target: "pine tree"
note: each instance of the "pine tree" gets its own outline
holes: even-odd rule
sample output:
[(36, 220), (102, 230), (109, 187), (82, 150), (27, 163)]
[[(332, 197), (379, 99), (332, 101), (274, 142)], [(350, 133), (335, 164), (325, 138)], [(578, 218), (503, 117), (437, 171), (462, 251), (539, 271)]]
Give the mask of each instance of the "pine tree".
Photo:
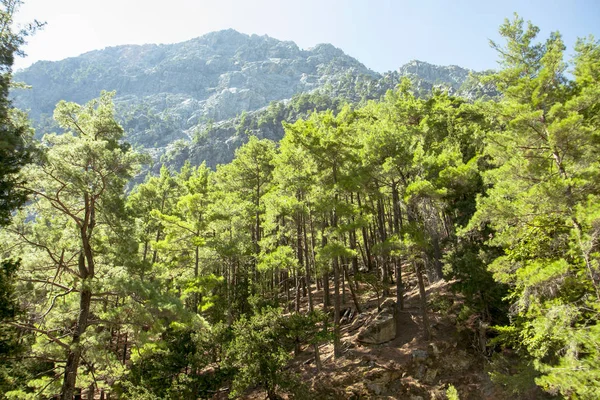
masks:
[(598, 316), (600, 309), (600, 281), (598, 237), (600, 216), (598, 162), (600, 147), (597, 114), (600, 95), (597, 69), (599, 44), (592, 39), (580, 41), (576, 49), (574, 79), (569, 81), (565, 74), (567, 65), (563, 60), (564, 45), (559, 33), (552, 33), (544, 43), (533, 43), (539, 29), (530, 23), (525, 28), (523, 20), (516, 16), (514, 20), (505, 22), (499, 30), (506, 40), (506, 46), (493, 45), (500, 53), (503, 69), (493, 77), (504, 97), (499, 104), (489, 104), (489, 113), (499, 122), (499, 128), (489, 133), (487, 151), (496, 167), (485, 173), (486, 184), (492, 185), (486, 196), (479, 199), (475, 216), (470, 224), (471, 229), (488, 225), (496, 231), (489, 243), (504, 248), (504, 255), (495, 259), (489, 267), (497, 280), (511, 286), (512, 324), (500, 331), (512, 339), (511, 345), (533, 359), (535, 367), (541, 374), (536, 382), (550, 393), (560, 393), (566, 397), (595, 398), (600, 387), (600, 354), (597, 344), (600, 339)]
[[(67, 133), (60, 135), (44, 135), (42, 157), (37, 164), (28, 166), (25, 171), (28, 177), (26, 188), (33, 195), (33, 202), (16, 224), (8, 230), (13, 234), (15, 244), (22, 249), (23, 267), (19, 274), (32, 286), (20, 294), (25, 303), (35, 302), (28, 307), (28, 319), (14, 326), (38, 334), (38, 349), (43, 355), (65, 360), (61, 398), (70, 400), (73, 396), (79, 368), (83, 361), (90, 369), (89, 358), (85, 350), (88, 339), (86, 335), (94, 310), (91, 303), (102, 293), (102, 280), (110, 275), (107, 264), (110, 259), (110, 237), (115, 231), (113, 224), (122, 222), (124, 206), (124, 185), (132, 176), (139, 158), (126, 143), (121, 142), (123, 130), (114, 119), (113, 93), (102, 93), (101, 97), (83, 106), (72, 103), (61, 102), (56, 108), (55, 119)], [(24, 300), (33, 293), (45, 293), (47, 290), (52, 294), (38, 296)], [(43, 348), (46, 341), (56, 347)], [(64, 336), (70, 336), (70, 342), (65, 341)]]

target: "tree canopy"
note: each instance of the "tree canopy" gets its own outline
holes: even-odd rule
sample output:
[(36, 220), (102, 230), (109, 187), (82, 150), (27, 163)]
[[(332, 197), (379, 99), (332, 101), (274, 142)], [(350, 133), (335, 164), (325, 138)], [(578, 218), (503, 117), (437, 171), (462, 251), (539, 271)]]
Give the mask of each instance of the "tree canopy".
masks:
[[(300, 96), (293, 104), (304, 116), (283, 123), (285, 135), (279, 143), (252, 135), (247, 127), (255, 122), (244, 113), (235, 139), (243, 141), (232, 162), (213, 169), (187, 161), (178, 171), (166, 163), (141, 175), (140, 166), (150, 160), (124, 141), (124, 130), (115, 117), (114, 92), (105, 92), (85, 105), (61, 101), (53, 114), (62, 134), (46, 132), (31, 155), (25, 149), (27, 125), (10, 116), (8, 99), (0, 93), (1, 128), (7, 131), (0, 176), (3, 180), (0, 243), (0, 270), (0, 399), (107, 397), (130, 399), (205, 399), (225, 391), (231, 399), (262, 389), (271, 400), (285, 393), (294, 398), (318, 398), (296, 373), (299, 364), (314, 366), (314, 374), (324, 373), (324, 362), (343, 363), (354, 344), (343, 338), (359, 324), (392, 317), (391, 338), (400, 338), (411, 323), (418, 326), (416, 341), (436, 351), (443, 301), (440, 287), (452, 288), (458, 329), (473, 342), (468, 349), (487, 364), (496, 389), (505, 395), (594, 399), (600, 389), (600, 163), (600, 44), (592, 37), (578, 40), (572, 60), (564, 60), (565, 46), (559, 33), (537, 43), (538, 28), (516, 16), (499, 27), (504, 42), (491, 44), (499, 53), (501, 68), (494, 73), (472, 77), (476, 85), (496, 85), (501, 96), (470, 101), (436, 87), (424, 95), (406, 79), (379, 99), (346, 105), (316, 96), (319, 104), (332, 109), (307, 110), (308, 98)], [(253, 129), (274, 124), (287, 108), (273, 104)], [(437, 382), (447, 386), (447, 398), (458, 398), (463, 388), (441, 376)], [(412, 353), (412, 365), (419, 365), (420, 353)]]

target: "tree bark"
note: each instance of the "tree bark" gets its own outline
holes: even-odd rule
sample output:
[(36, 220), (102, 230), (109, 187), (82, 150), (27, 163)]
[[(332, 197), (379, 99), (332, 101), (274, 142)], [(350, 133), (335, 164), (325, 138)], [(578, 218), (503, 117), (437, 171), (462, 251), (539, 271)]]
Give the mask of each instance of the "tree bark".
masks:
[(308, 247), (307, 233), (306, 226), (304, 219), (304, 214), (302, 217), (302, 226), (304, 242), (305, 262), (305, 268), (307, 292), (308, 296), (309, 311), (313, 311), (314, 309), (312, 293), (311, 282), (311, 275), (309, 258)]
[(348, 272), (348, 269), (346, 265), (344, 265), (344, 270), (345, 274), (351, 294), (357, 313), (361, 313), (361, 309), (360, 304), (357, 297), (356, 290), (350, 276)]
[[(369, 242), (368, 237), (367, 227), (363, 225), (361, 229), (362, 230), (362, 234), (365, 254), (366, 258), (366, 262), (365, 265), (368, 271), (371, 271), (372, 269), (371, 255)], [(357, 193), (357, 201), (360, 211), (362, 217), (362, 208), (360, 194)]]
[[(339, 257), (334, 255), (332, 266), (333, 266), (334, 280), (334, 357), (338, 357), (341, 356), (340, 332), (340, 279)], [(334, 163), (333, 170), (333, 180), (335, 193), (334, 198), (334, 204), (332, 216), (332, 226), (334, 230), (338, 227), (337, 204), (338, 206), (339, 196), (337, 192), (337, 167)]]
[(61, 393), (61, 400), (72, 400), (74, 395), (77, 375), (77, 371), (79, 364), (82, 350), (80, 346), (81, 337), (87, 328), (92, 294), (90, 289), (86, 287), (88, 282), (83, 281), (83, 288), (80, 293), (80, 299), (79, 314), (74, 331), (65, 367), (64, 378)]
[(440, 281), (443, 277), (443, 273), (442, 269), (443, 265), (441, 259), (442, 255), (439, 243), (439, 239), (437, 233), (432, 235), (432, 243), (434, 260), (433, 261), (434, 272), (433, 276), (435, 281)]
[[(324, 310), (326, 313), (328, 308), (331, 305), (330, 300), (329, 276), (329, 272), (325, 270), (323, 273), (323, 304)], [(322, 239), (322, 247), (325, 247), (327, 244), (327, 238), (325, 234), (323, 228)]]
[(404, 307), (404, 303), (403, 299), (404, 291), (402, 278), (401, 273), (401, 266), (395, 258), (394, 262), (396, 279), (396, 302), (394, 310), (395, 312), (396, 336), (397, 339), (400, 335), (402, 329), (402, 325), (400, 321), (400, 314)]
[(341, 356), (340, 333), (340, 285), (339, 262), (338, 257), (334, 257), (333, 261), (334, 279), (334, 356), (337, 357)]
[(424, 338), (428, 341), (431, 337), (431, 333), (429, 321), (427, 311), (427, 303), (426, 294), (423, 277), (422, 270), (420, 263), (416, 262), (414, 265), (417, 276), (419, 289), (421, 310), (422, 314), (422, 318), (424, 330)]

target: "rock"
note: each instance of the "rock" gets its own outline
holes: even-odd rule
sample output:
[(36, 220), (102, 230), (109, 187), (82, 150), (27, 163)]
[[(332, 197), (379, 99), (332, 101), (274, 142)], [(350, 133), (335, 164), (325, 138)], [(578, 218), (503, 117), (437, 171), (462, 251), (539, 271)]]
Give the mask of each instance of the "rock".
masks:
[(357, 392), (352, 392), (352, 393), (348, 395), (348, 400), (360, 400), (360, 394)]
[(348, 332), (352, 332), (358, 329), (368, 322), (369, 318), (371, 315), (367, 313), (361, 313), (354, 319), (352, 323), (348, 329)]
[(373, 382), (367, 382), (366, 385), (368, 389), (376, 395), (380, 395), (383, 391), (383, 389), (379, 383)]
[(435, 379), (437, 376), (439, 371), (438, 370), (433, 368), (430, 368), (426, 370), (426, 371), (423, 378), (424, 381), (429, 384), (433, 384)]
[(361, 328), (358, 334), (358, 341), (369, 344), (381, 344), (393, 340), (396, 335), (396, 324), (392, 313), (386, 310), (379, 313), (375, 319)]
[(427, 369), (425, 365), (421, 364), (419, 364), (417, 369), (416, 370), (414, 375), (418, 380), (422, 380), (424, 377), (427, 371)]
[(415, 361), (420, 361), (425, 360), (429, 357), (429, 353), (427, 351), (419, 349), (415, 349), (417, 350), (412, 350), (411, 355), (412, 359)]
[(465, 371), (470, 368), (473, 362), (473, 358), (468, 353), (463, 350), (459, 350), (448, 353), (442, 357), (440, 361), (445, 367), (447, 369), (456, 373)]
[(394, 313), (395, 305), (396, 305), (395, 301), (391, 298), (387, 298), (381, 305), (380, 307), (382, 311), (386, 310), (393, 314)]

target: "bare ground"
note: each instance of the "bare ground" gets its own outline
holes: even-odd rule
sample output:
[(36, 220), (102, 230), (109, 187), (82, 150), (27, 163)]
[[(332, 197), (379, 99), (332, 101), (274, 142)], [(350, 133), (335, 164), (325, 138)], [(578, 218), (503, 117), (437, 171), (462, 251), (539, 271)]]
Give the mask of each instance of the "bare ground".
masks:
[[(307, 347), (293, 360), (291, 368), (299, 374), (303, 383), (311, 389), (308, 399), (400, 399), (415, 400), (446, 399), (446, 390), (449, 384), (456, 386), (461, 400), (477, 400), (482, 399), (499, 400), (507, 398), (499, 388), (493, 385), (485, 371), (486, 359), (475, 350), (475, 336), (467, 331), (458, 331), (456, 321), (456, 313), (460, 308), (461, 300), (450, 291), (450, 282), (440, 281), (427, 287), (427, 294), (431, 305), (431, 298), (442, 299), (450, 306), (446, 310), (428, 311), (433, 337), (425, 341), (419, 305), (419, 295), (414, 276), (408, 276), (408, 287), (414, 288), (404, 295), (405, 308), (400, 314), (402, 330), (393, 341), (377, 345), (363, 345), (357, 339), (359, 330), (350, 322), (341, 327), (342, 356), (334, 359), (332, 343), (320, 346), (322, 370), (317, 372), (312, 347)], [(377, 315), (377, 301), (374, 294), (361, 287), (360, 304), (368, 318)], [(253, 399), (266, 399), (266, 392), (255, 391), (244, 398)], [(341, 308), (354, 308), (349, 291)], [(323, 294), (312, 287), (315, 304), (321, 303)], [(306, 296), (302, 301), (302, 309), (308, 308)], [(393, 289), (388, 298), (396, 298)], [(283, 398), (292, 398), (283, 394)]]

